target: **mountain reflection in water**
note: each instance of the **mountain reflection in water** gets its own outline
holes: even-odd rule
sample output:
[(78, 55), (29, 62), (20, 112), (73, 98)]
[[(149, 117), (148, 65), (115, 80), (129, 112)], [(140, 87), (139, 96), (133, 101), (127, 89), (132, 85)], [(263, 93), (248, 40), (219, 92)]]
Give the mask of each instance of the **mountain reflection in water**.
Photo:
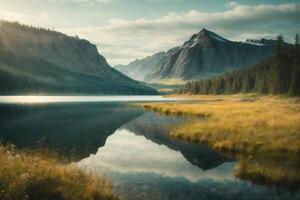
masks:
[(0, 137), (3, 143), (9, 143), (14, 144), (19, 148), (33, 149), (40, 148), (45, 148), (59, 153), (69, 159), (81, 159), (91, 154), (96, 152), (98, 148), (104, 145), (107, 138), (111, 134), (122, 125), (130, 121), (143, 113), (142, 110), (131, 108), (118, 103), (66, 103), (68, 104), (61, 103), (57, 104), (34, 104), (30, 105), (14, 104), (8, 105), (4, 104), (0, 104)]
[(99, 148), (97, 153), (93, 154), (76, 164), (83, 170), (93, 174), (105, 174), (112, 178), (115, 185), (115, 192), (123, 199), (147, 199), (176, 200), (187, 199), (191, 200), (202, 199), (272, 199), (298, 199), (300, 194), (296, 193), (293, 194), (283, 189), (254, 185), (249, 182), (238, 180), (234, 175), (234, 170), (237, 163), (231, 159), (224, 156), (204, 146), (197, 144), (192, 144), (169, 137), (168, 132), (170, 127), (180, 124), (185, 119), (166, 116), (161, 116), (151, 112), (146, 112), (118, 129), (115, 133), (108, 137), (105, 146)]
[[(194, 120), (181, 117), (163, 116), (133, 107), (126, 102), (104, 103), (91, 102), (87, 103), (71, 102), (67, 103), (37, 104), (0, 104), (0, 136), (1, 142), (15, 144), (18, 148), (35, 150), (42, 147), (57, 153), (68, 160), (74, 161), (82, 170), (101, 175), (105, 174), (113, 180), (115, 192), (123, 199), (134, 200), (139, 199), (182, 200), (207, 199), (211, 200), (218, 199), (270, 199), (289, 200), (300, 199), (299, 186), (297, 177), (292, 183), (294, 189), (292, 193), (280, 186), (288, 179), (284, 179), (285, 175), (292, 179), (293, 174), (299, 174), (299, 158), (287, 159), (285, 154), (279, 159), (265, 159), (246, 158), (238, 162), (214, 151), (206, 146), (198, 144), (192, 144), (169, 136), (169, 131), (187, 120)], [(270, 171), (270, 175), (277, 174), (279, 187), (264, 186), (270, 182), (268, 178), (261, 176), (260, 170)]]

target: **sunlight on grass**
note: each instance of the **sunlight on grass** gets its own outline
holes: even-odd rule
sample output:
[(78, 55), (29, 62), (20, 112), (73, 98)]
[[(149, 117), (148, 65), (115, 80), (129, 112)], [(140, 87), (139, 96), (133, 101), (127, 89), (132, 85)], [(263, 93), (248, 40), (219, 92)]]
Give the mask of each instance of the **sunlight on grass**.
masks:
[(300, 147), (300, 102), (298, 98), (289, 98), (270, 96), (264, 96), (258, 97), (254, 95), (239, 95), (223, 96), (199, 96), (185, 97), (187, 98), (200, 101), (184, 103), (154, 103), (140, 104), (143, 108), (150, 109), (157, 112), (170, 115), (183, 116), (199, 116), (169, 131), (172, 136), (192, 142), (200, 143), (208, 145), (216, 150), (224, 152), (237, 158), (238, 164), (235, 170), (235, 176), (241, 179), (248, 180), (254, 183), (269, 185), (277, 185), (286, 187), (292, 190), (298, 188), (300, 184), (300, 167), (299, 163)]
[[(251, 98), (242, 98), (239, 96), (232, 96), (228, 97), (222, 96), (205, 96), (201, 102), (187, 103), (161, 103), (141, 104), (142, 107), (166, 114), (200, 116), (199, 120), (194, 120), (183, 125), (175, 130), (172, 130), (170, 134), (175, 137), (207, 144), (216, 149), (228, 152), (254, 152), (261, 151), (300, 152), (300, 103), (296, 99), (292, 99), (276, 97), (261, 97), (254, 100)], [(201, 96), (193, 97), (202, 100)]]
[(299, 188), (300, 182), (300, 168), (299, 170), (300, 165), (298, 155), (293, 154), (289, 154), (283, 153), (285, 154), (267, 155), (266, 154), (253, 157), (254, 156), (238, 156), (238, 164), (234, 172), (235, 176), (243, 180), (249, 180), (256, 184), (269, 185), (284, 186), (293, 191), (295, 191)]
[(0, 197), (7, 200), (20, 199), (28, 199), (32, 200), (47, 199), (72, 199), (76, 200), (85, 199), (103, 200), (118, 199), (113, 196), (111, 183), (102, 178), (86, 175), (74, 166), (67, 164), (62, 164), (50, 156), (40, 153), (33, 154), (15, 151), (12, 147), (6, 147), (0, 146)]

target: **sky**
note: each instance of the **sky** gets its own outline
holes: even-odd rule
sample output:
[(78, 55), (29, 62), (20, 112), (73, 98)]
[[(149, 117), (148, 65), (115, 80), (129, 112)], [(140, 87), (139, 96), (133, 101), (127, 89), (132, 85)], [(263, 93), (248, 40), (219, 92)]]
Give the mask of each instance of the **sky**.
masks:
[(141, 59), (152, 54), (181, 45), (194, 34), (205, 28), (231, 40), (242, 41), (246, 39), (275, 38), (277, 34), (282, 34), (288, 42), (293, 42), (294, 35), (300, 32), (300, 0), (238, 0), (234, 1), (226, 0), (0, 0), (0, 19), (18, 21), (25, 24), (54, 29), (72, 36), (76, 35), (97, 45), (100, 54), (106, 57), (110, 65), (127, 64), (136, 59)]

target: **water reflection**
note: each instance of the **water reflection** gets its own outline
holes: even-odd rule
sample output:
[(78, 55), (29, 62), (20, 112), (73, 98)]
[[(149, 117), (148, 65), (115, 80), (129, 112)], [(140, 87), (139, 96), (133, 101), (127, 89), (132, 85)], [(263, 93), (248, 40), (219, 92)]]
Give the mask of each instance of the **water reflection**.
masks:
[(173, 150), (178, 151), (184, 156), (186, 160), (204, 170), (210, 169), (218, 166), (224, 162), (233, 160), (227, 157), (223, 156), (204, 145), (198, 144), (194, 144), (178, 139), (169, 137), (169, 130), (175, 127), (187, 120), (193, 120), (190, 118), (181, 118), (169, 116), (162, 115), (158, 115), (152, 112), (147, 112), (127, 124), (122, 127), (124, 127), (132, 132), (136, 135), (141, 135), (155, 143), (164, 145)]
[(182, 123), (182, 119), (178, 118), (157, 115), (151, 112), (147, 112), (119, 128), (115, 133), (108, 137), (105, 146), (99, 148), (97, 153), (90, 156), (77, 163), (80, 168), (94, 174), (106, 174), (113, 179), (116, 193), (123, 199), (150, 199), (174, 200), (188, 199), (192, 200), (201, 199), (271, 199), (299, 199), (300, 193), (291, 193), (284, 189), (255, 185), (247, 181), (241, 181), (234, 176), (236, 162), (205, 147), (200, 145), (192, 145), (168, 136), (169, 127)]
[[(3, 143), (13, 143), (19, 148), (28, 148), (35, 149), (42, 146), (74, 160), (80, 160), (77, 166), (92, 173), (100, 174), (104, 173), (113, 179), (116, 193), (123, 199), (159, 199), (163, 200), (202, 199), (300, 199), (299, 184), (299, 156), (294, 154), (291, 159), (285, 152), (279, 159), (277, 155), (264, 155), (260, 158), (250, 156), (239, 158), (237, 162), (206, 147), (198, 144), (191, 144), (168, 136), (169, 130), (182, 123), (187, 119), (168, 116), (162, 116), (130, 106), (126, 103), (93, 103), (19, 104), (0, 104), (0, 137)], [(291, 183), (294, 189), (292, 193), (280, 187), (267, 187), (262, 185), (271, 185), (270, 177), (275, 178), (275, 183), (281, 186), (286, 183)]]
[(83, 158), (93, 153), (97, 152), (97, 149), (105, 144), (106, 138), (122, 125), (141, 115), (143, 111), (138, 109), (130, 108), (123, 104), (113, 103), (91, 103), (87, 104), (73, 103), (63, 104), (58, 104), (24, 105), (8, 105), (0, 104), (0, 137), (3, 143), (11, 143), (16, 145), (20, 148), (26, 148), (35, 149), (41, 146), (64, 155), (65, 157), (77, 159)]
[(90, 168), (98, 172), (104, 172), (111, 171), (124, 174), (129, 173), (154, 173), (162, 176), (173, 177), (180, 177), (185, 178), (192, 182), (196, 182), (201, 179), (210, 178), (219, 180), (232, 179), (232, 168), (235, 163), (228, 163), (210, 170), (205, 171), (187, 161), (181, 153), (172, 150), (164, 145), (160, 145), (152, 142), (146, 139), (142, 136), (138, 136), (126, 129), (123, 128), (116, 131), (113, 135), (108, 138), (105, 146), (99, 149), (97, 153), (83, 160), (79, 163), (80, 167)]

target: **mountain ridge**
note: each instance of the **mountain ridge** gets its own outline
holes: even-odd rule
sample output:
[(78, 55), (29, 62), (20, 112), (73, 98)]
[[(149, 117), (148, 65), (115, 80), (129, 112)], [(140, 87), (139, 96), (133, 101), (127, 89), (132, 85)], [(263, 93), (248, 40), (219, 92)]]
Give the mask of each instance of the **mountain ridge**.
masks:
[(160, 52), (142, 59), (133, 61), (127, 65), (123, 65), (115, 66), (116, 69), (134, 79), (149, 82), (154, 82), (158, 80), (169, 79), (191, 80), (208, 77), (239, 68), (244, 68), (254, 64), (261, 60), (269, 57), (272, 53), (272, 48), (275, 44), (275, 40), (269, 40), (263, 39), (255, 41), (251, 40), (244, 42), (231, 41), (213, 32), (203, 28), (199, 33), (192, 35), (188, 41), (184, 42), (181, 46), (172, 48), (165, 52)]
[(155, 90), (147, 86), (124, 75), (110, 66), (102, 55), (98, 51), (97, 47), (86, 40), (68, 36), (62, 33), (41, 28), (31, 27), (14, 22), (1, 21), (0, 32), (0, 94), (25, 94), (29, 93), (40, 94), (134, 94), (156, 94)]

